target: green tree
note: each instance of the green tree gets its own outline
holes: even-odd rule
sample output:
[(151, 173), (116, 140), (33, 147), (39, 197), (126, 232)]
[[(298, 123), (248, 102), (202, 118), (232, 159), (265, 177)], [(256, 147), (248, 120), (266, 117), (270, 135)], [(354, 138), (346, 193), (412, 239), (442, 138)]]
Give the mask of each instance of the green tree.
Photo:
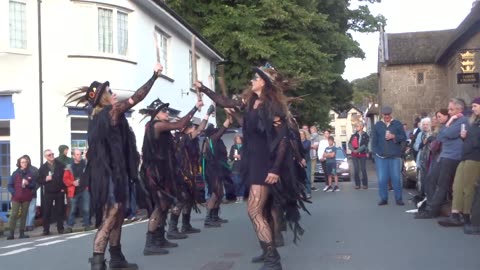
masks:
[(373, 73), (365, 77), (357, 79), (352, 81), (351, 83), (353, 87), (353, 104), (358, 107), (365, 106), (370, 102), (375, 102), (378, 91), (378, 73)]
[[(352, 57), (365, 57), (357, 42), (353, 40), (348, 31), (375, 32), (379, 23), (385, 23), (384, 17), (375, 17), (371, 15), (366, 4), (350, 11), (350, 0), (264, 0), (260, 1), (220, 0), (207, 1), (193, 0), (166, 0), (167, 4), (203, 34), (231, 62), (225, 68), (225, 77), (229, 90), (229, 95), (239, 93), (250, 84), (249, 80), (252, 74), (251, 67), (268, 61), (287, 76), (298, 82), (296, 89), (287, 94), (291, 96), (305, 96), (304, 102), (292, 104), (292, 111), (298, 112), (298, 121), (302, 123), (316, 123), (324, 127), (328, 124), (328, 112), (331, 106), (341, 107), (350, 102), (352, 98), (351, 89), (341, 77), (345, 67), (345, 59)], [(359, 0), (363, 2), (379, 2), (379, 0)]]

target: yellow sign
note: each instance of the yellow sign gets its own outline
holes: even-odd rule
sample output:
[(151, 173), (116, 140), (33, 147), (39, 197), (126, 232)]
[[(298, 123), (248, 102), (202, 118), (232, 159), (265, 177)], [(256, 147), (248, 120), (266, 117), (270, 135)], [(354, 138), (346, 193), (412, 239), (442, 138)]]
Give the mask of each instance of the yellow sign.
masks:
[(475, 52), (469, 51), (465, 51), (464, 53), (460, 53), (461, 69), (463, 73), (473, 73), (475, 70)]

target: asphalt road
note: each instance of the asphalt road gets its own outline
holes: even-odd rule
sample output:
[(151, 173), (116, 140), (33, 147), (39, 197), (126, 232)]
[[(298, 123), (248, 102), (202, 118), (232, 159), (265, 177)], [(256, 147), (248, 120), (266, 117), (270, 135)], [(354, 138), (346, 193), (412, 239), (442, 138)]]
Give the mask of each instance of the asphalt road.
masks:
[[(480, 237), (464, 235), (461, 228), (445, 229), (436, 224), (436, 220), (414, 220), (413, 215), (404, 212), (413, 206), (410, 202), (403, 206), (395, 206), (392, 196), (388, 206), (380, 207), (376, 204), (378, 199), (375, 180), (371, 170), (370, 190), (353, 190), (353, 183), (341, 183), (341, 192), (329, 193), (318, 191), (313, 193), (313, 204), (309, 206), (312, 216), (303, 215), (303, 225), (306, 231), (298, 245), (293, 244), (291, 231), (286, 234), (286, 246), (279, 249), (282, 259), (283, 269), (290, 270), (450, 270), (480, 270)], [(219, 229), (203, 229), (202, 223), (203, 213), (192, 217), (193, 225), (202, 229), (201, 234), (191, 235), (189, 239), (178, 241), (180, 247), (171, 250), (169, 255), (145, 257), (142, 253), (145, 240), (146, 222), (142, 221), (126, 225), (124, 229), (122, 242), (124, 253), (129, 261), (139, 263), (140, 269), (211, 270), (257, 270), (261, 265), (250, 264), (251, 257), (259, 254), (260, 250), (250, 222), (246, 214), (246, 204), (223, 204), (221, 216), (231, 221)], [(62, 269), (81, 270), (90, 269), (87, 260), (91, 253), (93, 232), (41, 237), (33, 237), (29, 239), (8, 241), (4, 238), (0, 239), (0, 270), (15, 269), (38, 269), (53, 270)], [(405, 202), (410, 196), (405, 190)]]

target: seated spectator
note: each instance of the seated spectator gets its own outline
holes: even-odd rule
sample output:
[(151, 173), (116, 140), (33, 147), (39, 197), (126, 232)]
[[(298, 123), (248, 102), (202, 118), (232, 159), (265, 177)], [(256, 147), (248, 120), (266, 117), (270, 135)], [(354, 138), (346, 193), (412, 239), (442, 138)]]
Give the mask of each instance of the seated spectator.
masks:
[(28, 160), (23, 156), (17, 160), (17, 170), (14, 172), (9, 180), (8, 189), (11, 195), (11, 200), (12, 208), (9, 223), (9, 235), (6, 240), (13, 240), (17, 222), (20, 218), (19, 238), (28, 238), (24, 231), (27, 213), (30, 202), (32, 199), (32, 188), (34, 187), (33, 176), (32, 172), (28, 168)]
[(460, 135), (463, 140), (463, 147), (462, 160), (457, 168), (453, 185), (453, 200), (451, 213), (449, 217), (438, 221), (441, 226), (450, 227), (462, 226), (470, 224), (470, 215), (475, 189), (476, 180), (480, 177), (480, 97), (479, 97), (474, 100), (472, 106), (473, 113), (470, 119), (470, 124), (468, 128), (462, 127), (461, 130)]

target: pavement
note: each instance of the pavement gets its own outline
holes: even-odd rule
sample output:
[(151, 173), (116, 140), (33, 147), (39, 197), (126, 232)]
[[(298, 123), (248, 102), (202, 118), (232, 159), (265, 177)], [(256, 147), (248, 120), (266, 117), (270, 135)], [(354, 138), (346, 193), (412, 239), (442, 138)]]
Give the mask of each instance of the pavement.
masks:
[[(297, 244), (292, 243), (292, 234), (289, 230), (285, 235), (286, 246), (279, 248), (284, 270), (463, 270), (480, 270), (480, 237), (465, 235), (461, 228), (442, 228), (433, 220), (414, 220), (413, 215), (405, 212), (415, 206), (407, 199), (411, 197), (408, 190), (404, 192), (406, 206), (398, 206), (394, 204), (392, 192), (389, 205), (381, 207), (377, 206), (378, 197), (374, 172), (369, 168), (370, 181), (368, 190), (355, 190), (352, 182), (340, 183), (341, 192), (327, 193), (318, 190), (312, 194), (313, 203), (308, 206), (312, 216), (304, 214), (301, 220), (306, 232)], [(230, 220), (222, 228), (203, 229), (203, 214), (193, 214), (192, 219), (193, 226), (202, 229), (202, 233), (190, 235), (188, 239), (177, 241), (179, 248), (170, 249), (170, 254), (161, 256), (143, 256), (143, 249), (145, 241), (146, 220), (126, 224), (123, 229), (122, 242), (124, 253), (129, 261), (137, 263), (141, 269), (150, 270), (164, 269), (183, 270), (258, 270), (262, 265), (249, 263), (252, 256), (259, 255), (260, 249), (250, 221), (247, 216), (245, 203), (222, 205), (221, 216)], [(70, 234), (34, 237), (26, 239), (8, 241), (0, 237), (0, 269), (43, 269), (47, 270), (66, 269), (90, 269), (87, 260), (91, 253), (92, 243), (95, 231)], [(321, 188), (323, 184), (316, 183)]]

